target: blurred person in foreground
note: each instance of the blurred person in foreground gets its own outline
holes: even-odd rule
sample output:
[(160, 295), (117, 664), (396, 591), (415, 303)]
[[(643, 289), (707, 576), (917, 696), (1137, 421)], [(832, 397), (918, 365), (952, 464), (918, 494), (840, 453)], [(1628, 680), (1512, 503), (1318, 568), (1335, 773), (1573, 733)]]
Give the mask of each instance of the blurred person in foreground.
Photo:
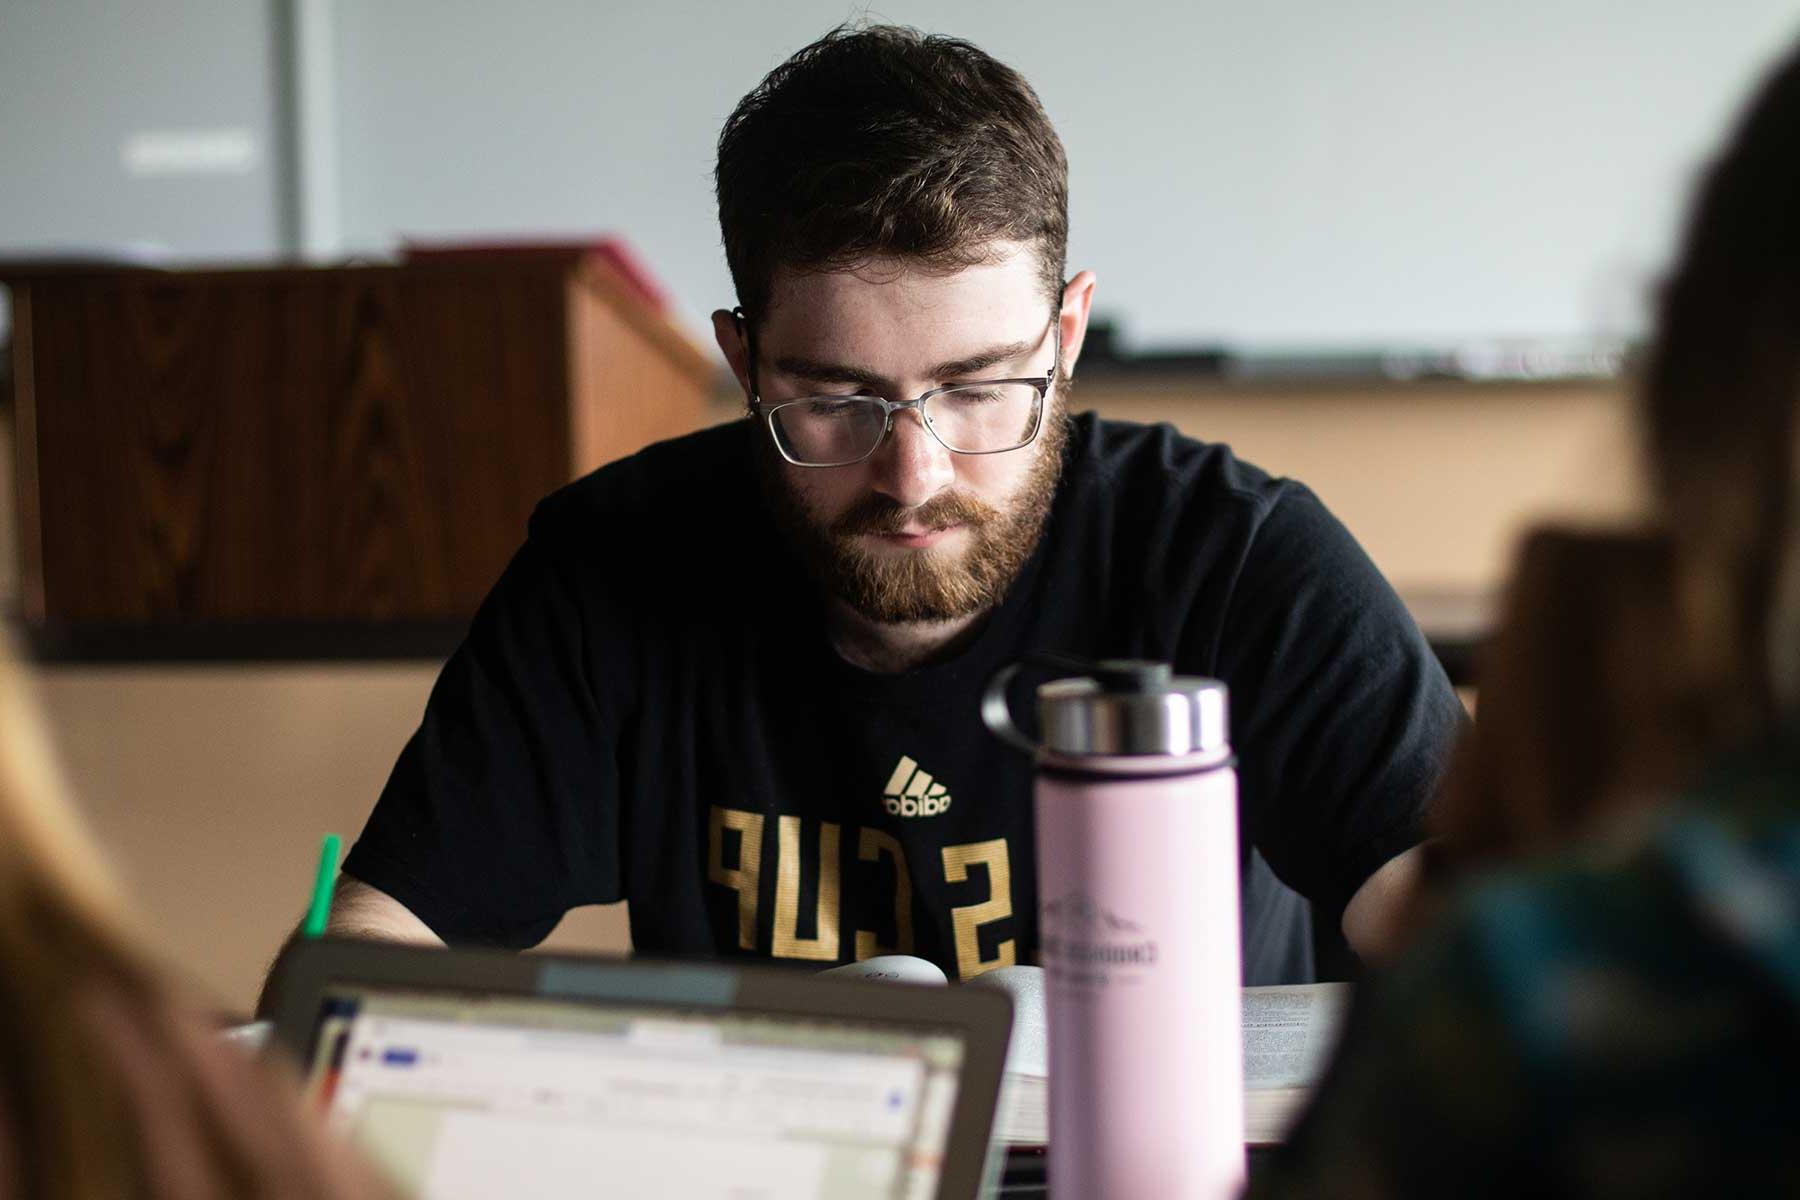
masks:
[(93, 1200), (129, 1197), (206, 1198), (237, 1196), (359, 1199), (387, 1194), (363, 1165), (306, 1116), (291, 1080), (205, 1029), (195, 1006), (141, 949), (108, 871), (67, 802), (17, 666), (0, 650), (0, 1200)]
[(1258, 1196), (1672, 1196), (1800, 1194), (1800, 1187), (1800, 748), (1800, 525), (1795, 415), (1800, 379), (1800, 53), (1771, 76), (1703, 185), (1676, 271), (1666, 288), (1642, 399), (1657, 506), (1655, 526), (1639, 534), (1540, 533), (1526, 545), (1505, 625), (1487, 665), (1476, 733), (1460, 752), (1435, 817), (1439, 831), (1409, 953), (1359, 997), (1343, 1046), (1307, 1114), (1251, 1191)]

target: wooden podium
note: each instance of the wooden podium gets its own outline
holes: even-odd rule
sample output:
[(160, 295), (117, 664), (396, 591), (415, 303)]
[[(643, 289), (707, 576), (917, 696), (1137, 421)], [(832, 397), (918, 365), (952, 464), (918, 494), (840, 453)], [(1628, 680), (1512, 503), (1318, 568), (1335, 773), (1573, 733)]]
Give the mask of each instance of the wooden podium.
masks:
[(566, 481), (655, 440), (700, 427), (714, 376), (708, 358), (602, 257), (576, 252), (478, 255), (392, 266), (166, 271), (140, 268), (0, 265), (0, 281), (11, 288), (22, 610), (34, 631), (125, 635), (180, 631), (460, 627), (521, 542), (534, 503)]

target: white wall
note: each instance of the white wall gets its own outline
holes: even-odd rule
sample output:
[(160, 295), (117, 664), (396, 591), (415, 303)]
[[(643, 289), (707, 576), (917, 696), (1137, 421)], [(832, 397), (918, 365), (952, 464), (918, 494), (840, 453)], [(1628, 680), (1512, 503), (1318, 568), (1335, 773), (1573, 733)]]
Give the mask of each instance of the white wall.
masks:
[[(1090, 3), (1085, 0), (893, 0), (867, 9), (842, 0), (603, 2), (592, 0), (168, 0), (147, 6), (87, 0), (0, 0), (0, 251), (150, 241), (186, 257), (265, 257), (284, 248), (282, 82), (291, 13), (324, 14), (324, 71), (337, 114), (322, 138), (344, 250), (386, 252), (401, 235), (625, 231), (670, 285), (691, 325), (730, 296), (709, 189), (715, 136), (730, 108), (771, 66), (836, 22), (864, 14), (968, 36), (1024, 71), (1041, 93), (1072, 155), (1074, 263), (1100, 271), (1100, 302), (1137, 345), (1188, 346), (1217, 340), (1257, 349), (1619, 334), (1635, 331), (1691, 178), (1755, 76), (1800, 29), (1800, 0), (1511, 0), (1504, 4), (1435, 0)], [(244, 130), (256, 153), (245, 170), (158, 176), (132, 174), (120, 155), (135, 133)]]
[(1073, 264), (1099, 270), (1101, 307), (1120, 315), (1137, 343), (1187, 345), (1217, 339), (1260, 347), (1362, 343), (1437, 343), (1464, 338), (1616, 335), (1636, 329), (1646, 284), (1655, 277), (1691, 174), (1760, 68), (1800, 29), (1800, 0), (1508, 0), (1507, 4), (1436, 0), (1094, 3), (1072, 0), (891, 0), (866, 10), (837, 0), (785, 0), (780, 5), (678, 0), (651, 5), (559, 0), (500, 6), (478, 0), (337, 0), (343, 231), (351, 247), (384, 250), (401, 234), (623, 230), (643, 249), (694, 324), (730, 296), (709, 189), (715, 135), (736, 100), (783, 57), (837, 22), (860, 13), (969, 37), (1022, 70), (1041, 92), (1072, 156)]
[[(0, 0), (0, 254), (141, 244), (158, 246), (186, 258), (268, 257), (281, 246), (279, 72), (273, 4), (238, 0), (159, 0), (154, 4), (122, 4), (99, 0)], [(129, 144), (142, 134), (218, 135), (243, 134), (250, 156), (231, 162), (214, 159), (211, 169), (170, 172), (127, 157)]]

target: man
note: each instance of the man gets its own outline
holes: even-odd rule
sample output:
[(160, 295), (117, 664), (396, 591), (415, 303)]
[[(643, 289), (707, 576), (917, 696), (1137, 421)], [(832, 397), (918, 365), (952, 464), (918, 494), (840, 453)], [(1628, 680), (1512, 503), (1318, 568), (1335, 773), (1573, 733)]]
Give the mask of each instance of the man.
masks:
[(961, 978), (1036, 956), (1029, 764), (990, 740), (978, 716), (980, 690), (994, 671), (1033, 650), (1159, 659), (1230, 684), (1242, 773), (1246, 981), (1285, 982), (1308, 975), (1304, 902), (1273, 871), (1343, 924), (1360, 949), (1374, 944), (1461, 710), (1408, 616), (1347, 533), (1308, 492), (1171, 432), (1068, 416), (1068, 383), (1083, 342), (1096, 278), (1085, 270), (1064, 283), (1068, 170), (1059, 140), (1026, 82), (969, 44), (886, 27), (835, 32), (795, 55), (742, 102), (721, 135), (717, 185), (724, 241), (741, 308), (714, 314), (715, 336), (746, 394), (750, 419), (649, 448), (552, 495), (452, 659), (346, 867), (331, 921), (336, 932), (524, 947), (539, 941), (572, 906), (629, 899), (634, 946), (647, 953), (762, 956), (827, 965), (890, 952), (923, 954)]

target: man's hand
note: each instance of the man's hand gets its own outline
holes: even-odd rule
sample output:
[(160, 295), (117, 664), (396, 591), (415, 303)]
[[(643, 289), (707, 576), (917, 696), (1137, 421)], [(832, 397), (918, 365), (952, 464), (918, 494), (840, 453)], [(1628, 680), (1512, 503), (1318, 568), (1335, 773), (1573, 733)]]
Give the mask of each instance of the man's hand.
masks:
[[(339, 874), (335, 887), (326, 932), (331, 936), (434, 946), (445, 944), (428, 926), (398, 901), (380, 890), (350, 876)], [(297, 927), (275, 958), (258, 1001), (256, 1014), (260, 1019), (272, 1016), (275, 993), (285, 957), (299, 936)]]
[(1389, 860), (1364, 882), (1346, 906), (1342, 920), (1342, 929), (1351, 949), (1364, 961), (1382, 962), (1399, 950), (1399, 916), (1416, 887), (1420, 862), (1420, 848), (1414, 847)]

